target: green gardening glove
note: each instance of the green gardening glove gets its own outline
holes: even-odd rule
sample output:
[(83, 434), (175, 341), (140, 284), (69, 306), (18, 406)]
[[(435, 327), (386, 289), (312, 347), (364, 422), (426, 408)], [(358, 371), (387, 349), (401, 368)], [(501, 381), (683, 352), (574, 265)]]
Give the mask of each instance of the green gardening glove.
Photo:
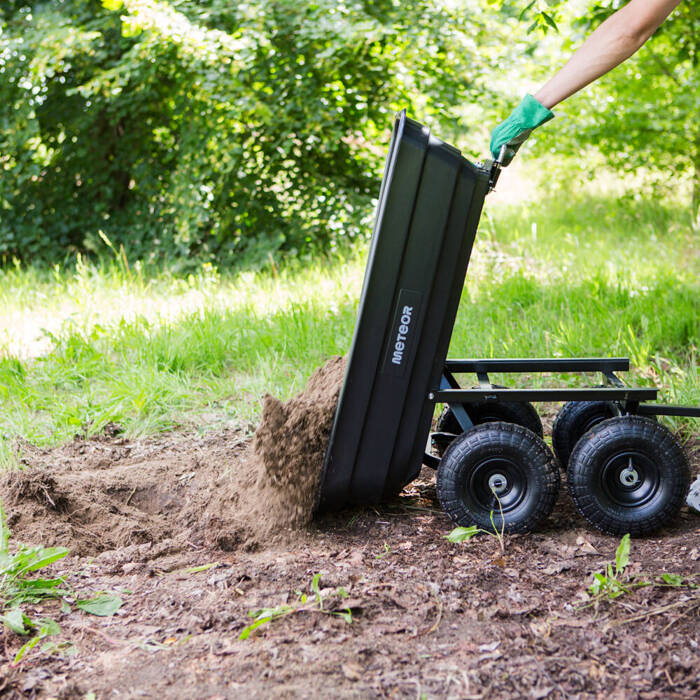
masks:
[(493, 130), (491, 138), (490, 148), (493, 158), (497, 160), (503, 145), (508, 146), (501, 164), (506, 167), (512, 160), (521, 145), (530, 135), (534, 129), (554, 118), (554, 114), (548, 109), (542, 105), (532, 96), (528, 94), (523, 99), (519, 105), (510, 116)]

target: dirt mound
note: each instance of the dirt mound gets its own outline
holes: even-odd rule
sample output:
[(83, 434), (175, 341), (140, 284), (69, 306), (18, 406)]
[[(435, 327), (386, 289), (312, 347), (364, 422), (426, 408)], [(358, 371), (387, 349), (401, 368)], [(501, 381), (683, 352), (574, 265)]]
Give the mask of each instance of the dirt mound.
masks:
[(256, 547), (260, 542), (310, 522), (321, 467), (344, 372), (344, 359), (334, 358), (312, 376), (305, 391), (284, 404), (266, 395), (262, 420), (252, 442), (232, 429), (200, 436), (176, 435), (134, 442), (119, 438), (78, 439), (58, 449), (43, 450), (24, 443), (20, 448), (25, 469), (0, 477), (0, 495), (15, 541), (69, 547), (74, 554), (91, 555), (127, 547), (133, 559), (146, 560), (181, 547), (214, 545), (227, 549)]
[(23, 461), (27, 468), (4, 475), (0, 481), (0, 495), (14, 539), (28, 543), (68, 546), (74, 554), (90, 555), (131, 545), (158, 543), (170, 538), (204, 541), (200, 520), (210, 500), (210, 487), (227, 465), (234, 463), (245, 449), (245, 440), (234, 430), (225, 431), (201, 437), (179, 435), (134, 442), (122, 439), (110, 442), (103, 437), (93, 440), (77, 439), (68, 445), (52, 450), (40, 450), (26, 445), (22, 447)]
[(345, 358), (334, 357), (312, 375), (304, 391), (284, 404), (268, 394), (264, 398), (262, 418), (251, 445), (243, 459), (242, 469), (219, 480), (215, 502), (209, 510), (213, 525), (209, 530), (217, 532), (216, 545), (228, 550), (243, 542), (250, 545), (290, 529), (306, 525), (311, 519), (321, 470), (345, 369)]
[[(277, 513), (279, 522), (287, 521), (294, 525), (302, 525), (310, 520), (316, 492), (345, 370), (345, 359), (336, 356), (311, 377), (304, 392), (286, 403), (282, 403), (270, 395), (265, 396), (261, 425), (256, 432), (253, 447), (262, 462), (262, 496), (266, 497), (271, 491), (282, 497), (276, 505), (284, 511)], [(269, 503), (265, 498), (264, 507), (269, 509)]]

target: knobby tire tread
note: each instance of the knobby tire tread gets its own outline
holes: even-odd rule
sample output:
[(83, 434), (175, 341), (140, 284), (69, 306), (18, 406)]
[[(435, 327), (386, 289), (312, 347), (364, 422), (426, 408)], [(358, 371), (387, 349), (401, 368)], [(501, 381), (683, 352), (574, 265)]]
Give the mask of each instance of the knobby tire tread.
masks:
[[(543, 438), (543, 427), (540, 417), (533, 405), (528, 402), (479, 402), (472, 404), (462, 404), (475, 426), (484, 424), (488, 422), (506, 422), (516, 424), (529, 429), (539, 437)], [(459, 436), (463, 431), (450, 407), (446, 407), (441, 413), (436, 423), (436, 432), (452, 433)], [(495, 412), (499, 414), (496, 418), (486, 417)]]
[[(570, 458), (567, 473), (567, 486), (576, 507), (582, 516), (597, 529), (609, 534), (620, 536), (628, 533), (633, 536), (647, 535), (659, 530), (674, 520), (685, 501), (690, 485), (690, 467), (686, 453), (679, 441), (669, 430), (654, 420), (639, 416), (621, 416), (604, 421), (595, 426), (579, 440)], [(654, 509), (638, 509), (639, 513), (635, 516), (635, 507), (617, 508), (606, 506), (597, 498), (592, 485), (601, 467), (601, 461), (616, 445), (620, 446), (626, 444), (633, 444), (639, 449), (644, 447), (653, 458), (667, 489)], [(624, 513), (628, 517), (622, 517), (617, 513)]]
[(587, 423), (595, 419), (595, 413), (601, 413), (599, 422), (614, 417), (615, 413), (609, 402), (601, 401), (571, 401), (564, 404), (557, 415), (552, 428), (552, 445), (555, 453), (563, 469), (565, 470), (576, 443), (587, 432), (581, 430), (580, 422)]
[[(486, 454), (495, 447), (523, 456), (527, 461), (528, 482), (527, 489), (539, 496), (529, 501), (530, 507), (523, 512), (505, 513), (505, 531), (509, 533), (520, 533), (534, 531), (549, 515), (554, 507), (560, 484), (559, 470), (554, 456), (541, 438), (528, 429), (516, 424), (504, 422), (496, 422), (476, 426), (453, 441), (442, 458), (437, 474), (437, 494), (443, 508), (452, 520), (459, 525), (468, 526), (475, 524), (486, 530), (492, 530), (489, 514), (477, 509), (470, 510), (464, 502), (461, 493), (464, 480), (469, 471), (469, 465), (482, 454)], [(494, 508), (494, 521), (499, 531), (501, 526), (500, 513)]]

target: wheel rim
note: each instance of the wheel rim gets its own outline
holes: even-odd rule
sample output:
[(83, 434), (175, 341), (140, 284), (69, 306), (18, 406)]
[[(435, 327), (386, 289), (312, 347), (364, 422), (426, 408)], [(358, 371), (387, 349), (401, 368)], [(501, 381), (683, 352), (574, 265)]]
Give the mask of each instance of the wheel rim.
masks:
[(607, 459), (600, 473), (600, 488), (610, 501), (620, 506), (631, 508), (642, 506), (654, 498), (659, 489), (660, 481), (659, 469), (654, 462), (644, 453), (632, 449), (619, 452)]
[(486, 458), (474, 468), (465, 486), (466, 495), (484, 510), (498, 512), (502, 509), (504, 513), (511, 511), (519, 506), (525, 497), (527, 486), (526, 477), (521, 468), (513, 461), (503, 456)]

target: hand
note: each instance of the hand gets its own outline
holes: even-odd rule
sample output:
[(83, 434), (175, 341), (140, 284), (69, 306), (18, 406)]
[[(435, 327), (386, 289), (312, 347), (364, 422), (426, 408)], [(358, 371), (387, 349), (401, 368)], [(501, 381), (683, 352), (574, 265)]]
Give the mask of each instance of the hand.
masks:
[(554, 114), (530, 95), (526, 95), (520, 104), (505, 121), (500, 124), (493, 130), (491, 139), (490, 148), (493, 158), (498, 159), (502, 146), (506, 145), (506, 152), (501, 162), (503, 166), (509, 165), (519, 148), (535, 128), (554, 118)]

